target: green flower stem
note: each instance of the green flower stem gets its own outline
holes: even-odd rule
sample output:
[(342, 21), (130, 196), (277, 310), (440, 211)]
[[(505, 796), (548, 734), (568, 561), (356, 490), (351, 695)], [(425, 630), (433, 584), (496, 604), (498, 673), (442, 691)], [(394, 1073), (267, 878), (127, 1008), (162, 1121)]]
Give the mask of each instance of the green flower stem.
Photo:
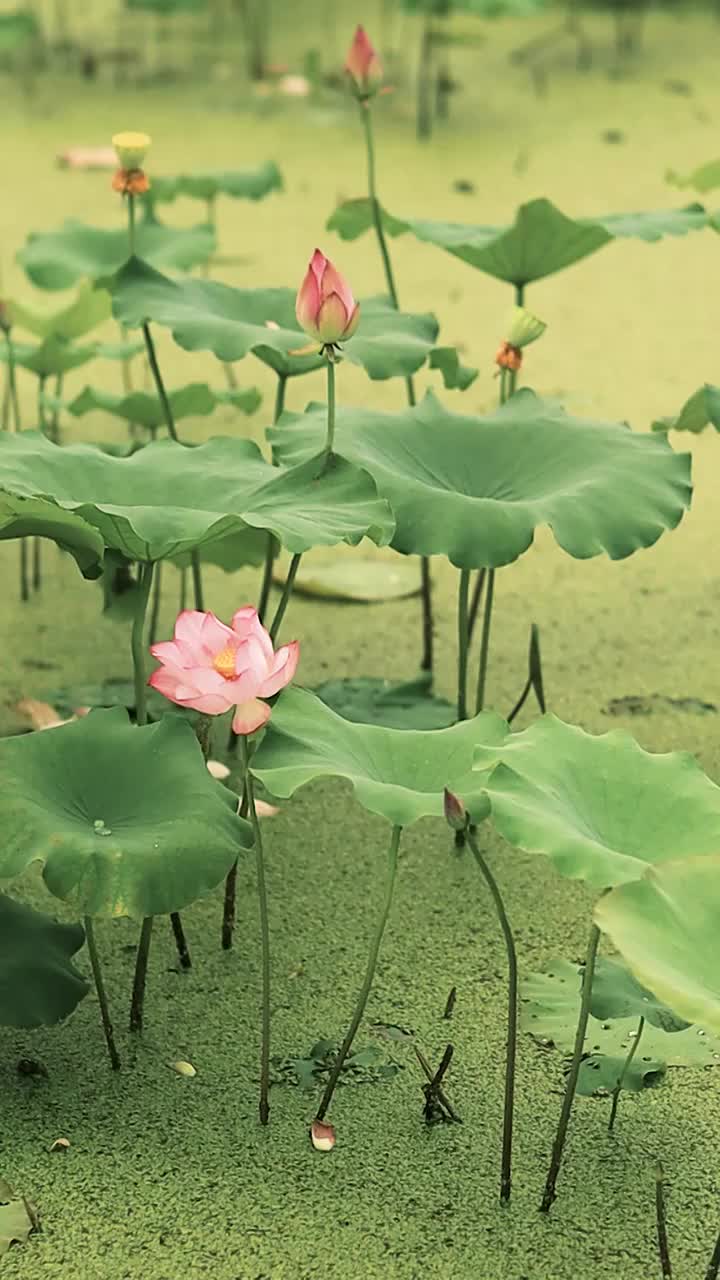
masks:
[[(359, 100), (358, 104), (363, 128), (366, 148), (368, 191), (375, 234), (382, 262), (388, 293), (394, 309), (399, 310), (400, 304), (391, 260), (382, 222), (382, 212), (377, 193), (374, 139), (370, 104), (369, 100)], [(433, 633), (432, 588), (429, 557), (421, 557), (421, 592), (423, 647), (420, 670), (433, 672)], [(407, 403), (413, 408), (416, 403), (416, 395), (413, 377), (409, 374), (405, 379)]]
[(154, 343), (148, 322), (142, 323), (142, 329), (148, 360), (158, 396), (162, 406), (166, 424), (170, 437), (177, 443), (179, 440), (171, 408), (159, 366)]
[(612, 1103), (608, 1129), (611, 1133), (614, 1127), (621, 1091), (625, 1080), (643, 1034), (645, 1026), (645, 1018), (641, 1015), (636, 1033), (628, 1052), (612, 1096)]
[(485, 600), (482, 630), (475, 712), (477, 714), (484, 709), (492, 616), (495, 580), (495, 568), (489, 568), (487, 572)]
[(280, 629), (290, 598), (294, 582), (302, 557), (301, 553), (296, 553), (291, 560), (287, 576), (278, 605), (269, 630), (270, 639), (274, 644)]
[(22, 602), (27, 602), (30, 597), (29, 562), (28, 548), (29, 540), (26, 538), (20, 538), (20, 598)]
[[(145, 650), (145, 625), (148, 601), (153, 578), (154, 564), (147, 561), (141, 569), (132, 630), (131, 643), (134, 671), (136, 718), (138, 726), (147, 725)], [(144, 918), (137, 952), (130, 1015), (130, 1031), (137, 1032), (142, 1031), (144, 998), (148, 960), (152, 934), (153, 920), (152, 916)]]
[[(672, 1269), (667, 1230), (664, 1187), (664, 1175), (662, 1163), (658, 1160), (656, 1164), (656, 1217), (658, 1244), (663, 1280), (672, 1280)], [(706, 1274), (705, 1280), (717, 1280), (718, 1270), (720, 1263), (720, 1238), (719, 1238), (710, 1266)]]
[(182, 567), (179, 571), (180, 578), (179, 603), (179, 612), (183, 612), (187, 606), (187, 594), (188, 572), (187, 567)]
[(578, 1080), (583, 1055), (585, 1038), (590, 1011), (595, 966), (601, 931), (593, 924), (591, 931), (586, 954), (581, 996), (581, 1003), (571, 1064), (567, 1079), (560, 1117), (553, 1146), (551, 1160), (540, 1209), (544, 1214), (549, 1212), (556, 1197), (556, 1185), (560, 1170), (566, 1137)]
[(116, 1047), (102, 971), (94, 931), (94, 923), (92, 917), (86, 915), (84, 922), (87, 947), (100, 1008), (102, 1023), (111, 1064), (112, 1070), (119, 1070), (121, 1065), (120, 1058)]
[[(261, 622), (264, 622), (270, 595), (275, 554), (275, 540), (272, 534), (268, 532), (267, 539), (266, 556), (258, 604), (258, 614)], [(278, 374), (277, 380), (273, 424), (277, 424), (284, 410), (287, 381), (287, 375)]]
[(204, 598), (201, 567), (200, 554), (198, 550), (194, 550), (191, 554), (191, 568), (193, 587), (194, 608), (200, 612), (204, 612)]
[(135, 256), (136, 234), (136, 216), (135, 197), (133, 193), (128, 193), (127, 198), (128, 224), (128, 234), (129, 256), (131, 257)]
[[(232, 949), (236, 910), (236, 892), (238, 863), (236, 859), (226, 878), (221, 939), (222, 950), (228, 950)], [(245, 787), (238, 812), (240, 817), (247, 818), (249, 801), (247, 789)]]
[(261, 930), (262, 976), (262, 1020), (259, 1116), (262, 1125), (267, 1125), (269, 1117), (270, 1038), (271, 1032), (270, 989), (271, 978), (269, 918), (264, 856), (261, 830), (255, 806), (253, 777), (250, 768), (250, 752), (247, 734), (241, 737), (242, 745), (245, 785), (250, 820), (254, 830), (257, 880)]
[(489, 867), (479, 848), (473, 830), (469, 829), (467, 833), (467, 841), (491, 894), (502, 932), (506, 948), (508, 965), (508, 1011), (506, 1045), (506, 1060), (500, 1202), (509, 1202), (512, 1185), (512, 1159), (517, 1031), (518, 975), (517, 957), (513, 933), (499, 888)]
[(37, 385), (37, 404), (38, 426), (40, 431), (47, 434), (47, 422), (45, 413), (44, 396), (46, 381), (46, 375), (39, 375)]
[(483, 594), (487, 572), (486, 567), (478, 570), (470, 602), (468, 624), (468, 643), (471, 643)]
[(324, 454), (328, 461), (332, 455), (334, 442), (336, 419), (335, 357), (332, 347), (327, 347), (326, 352), (327, 380), (327, 433)]
[(41, 564), (41, 539), (35, 536), (32, 540), (32, 586), (34, 591), (39, 591), (42, 583)]
[(152, 602), (150, 615), (149, 634), (149, 642), (151, 645), (156, 642), (161, 602), (162, 586), (162, 561), (157, 562), (154, 578), (154, 587), (152, 595)]
[[(7, 351), (6, 382), (6, 396), (3, 411), (2, 429), (21, 431), (21, 425), (17, 384), (14, 346), (9, 328), (5, 333), (5, 338)], [(10, 413), (11, 409), (13, 426), (10, 425), (11, 418)]]
[(144, 1001), (148, 963), (153, 925), (153, 917), (149, 916), (143, 920), (140, 938), (136, 955), (136, 962), (130, 1010), (130, 1031), (134, 1033), (142, 1032), (143, 1023)]
[(519, 307), (524, 307), (525, 284), (515, 284), (515, 304)]
[(54, 390), (54, 395), (56, 402), (54, 407), (50, 424), (50, 437), (55, 444), (60, 443), (60, 409), (59, 402), (62, 395), (64, 379), (64, 374), (61, 372), (57, 372)]
[(323, 1121), (329, 1107), (336, 1085), (362, 1019), (372, 985), (385, 928), (390, 914), (397, 869), (398, 853), (402, 829), (399, 825), (392, 828), (388, 857), (388, 865), (385, 892), (382, 907), (371, 942), (365, 975), (352, 1018), (351, 1022), (334, 1063), (318, 1108), (315, 1119), (319, 1122)]
[(457, 622), (458, 648), (457, 716), (458, 722), (467, 719), (467, 682), (468, 660), (468, 602), (470, 578), (470, 570), (462, 569), (460, 573), (458, 595)]

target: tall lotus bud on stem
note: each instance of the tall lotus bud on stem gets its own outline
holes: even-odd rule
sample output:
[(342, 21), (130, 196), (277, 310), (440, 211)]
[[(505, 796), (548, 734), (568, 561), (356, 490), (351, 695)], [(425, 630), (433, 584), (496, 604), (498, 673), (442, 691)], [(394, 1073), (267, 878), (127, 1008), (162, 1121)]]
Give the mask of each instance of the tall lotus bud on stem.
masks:
[(368, 37), (362, 25), (358, 25), (346, 59), (345, 69), (350, 79), (354, 94), (363, 103), (378, 92), (383, 76), (383, 68), (377, 52)]
[(150, 183), (143, 169), (144, 161), (152, 141), (148, 134), (137, 132), (123, 132), (113, 136), (112, 142), (118, 159), (119, 167), (114, 176), (112, 183), (113, 189), (124, 195), (142, 195), (150, 189)]
[(502, 369), (507, 369), (515, 373), (522, 367), (522, 349), (540, 338), (547, 327), (545, 323), (522, 307), (515, 305), (510, 314), (506, 339), (501, 343), (496, 355), (496, 364)]
[(309, 264), (307, 272), (296, 298), (296, 317), (300, 326), (311, 339), (323, 348), (330, 348), (352, 336), (356, 330), (360, 317), (360, 309), (346, 280), (320, 250), (316, 249)]
[(444, 788), (444, 815), (448, 824), (454, 831), (459, 832), (466, 831), (468, 824), (468, 815), (462, 802), (458, 797), (447, 788)]

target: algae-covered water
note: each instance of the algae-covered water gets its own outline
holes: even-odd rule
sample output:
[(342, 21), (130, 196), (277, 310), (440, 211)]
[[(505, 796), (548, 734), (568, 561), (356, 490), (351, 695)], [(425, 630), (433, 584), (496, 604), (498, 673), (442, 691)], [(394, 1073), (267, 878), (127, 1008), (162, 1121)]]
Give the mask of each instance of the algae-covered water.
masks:
[[(537, 1209), (559, 1106), (560, 1059), (523, 1037), (520, 1054), (514, 1196), (508, 1209), (497, 1206), (503, 1067), (504, 951), (474, 864), (454, 852), (440, 823), (421, 823), (406, 835), (394, 910), (366, 1020), (411, 1026), (435, 1062), (450, 1038), (456, 1048), (447, 1088), (464, 1124), (427, 1128), (419, 1075), (401, 1050), (386, 1052), (404, 1066), (388, 1083), (345, 1086), (332, 1105), (339, 1143), (330, 1157), (313, 1154), (306, 1135), (317, 1097), (286, 1084), (273, 1088), (271, 1126), (262, 1131), (256, 1119), (259, 983), (257, 907), (251, 865), (241, 866), (236, 948), (219, 951), (219, 893), (184, 914), (196, 966), (180, 975), (169, 929), (156, 929), (143, 1042), (133, 1047), (124, 1031), (137, 926), (126, 920), (98, 928), (125, 1065), (117, 1077), (109, 1071), (93, 996), (62, 1027), (31, 1034), (0, 1034), (0, 1173), (40, 1205), (43, 1231), (2, 1259), (3, 1276), (92, 1280), (302, 1280), (306, 1277), (457, 1277), (493, 1280), (650, 1280), (660, 1274), (654, 1230), (654, 1166), (660, 1156), (666, 1169), (670, 1243), (678, 1278), (703, 1275), (720, 1216), (716, 1154), (720, 1120), (720, 1084), (711, 1070), (672, 1070), (662, 1087), (623, 1099), (614, 1138), (607, 1137), (607, 1102), (579, 1100), (554, 1213), (543, 1219)], [(545, 194), (570, 214), (671, 207), (684, 201), (663, 179), (668, 166), (684, 171), (715, 155), (720, 93), (716, 71), (720, 29), (711, 18), (650, 17), (643, 59), (616, 76), (604, 19), (590, 24), (599, 47), (593, 70), (577, 74), (569, 51), (554, 58), (544, 98), (508, 60), (509, 49), (543, 29), (543, 20), (487, 27), (487, 45), (455, 56), (465, 88), (451, 121), (424, 150), (415, 146), (405, 90), (379, 104), (381, 189), (389, 209), (471, 222), (504, 222), (521, 200)], [(362, 192), (362, 159), (354, 115), (343, 101), (255, 109), (233, 83), (122, 93), (41, 82), (30, 106), (7, 94), (0, 233), (4, 291), (32, 295), (12, 256), (26, 234), (74, 215), (109, 227), (119, 213), (104, 176), (59, 174), (54, 153), (69, 143), (103, 143), (117, 127), (143, 127), (153, 134), (155, 169), (237, 167), (273, 157), (283, 168), (287, 191), (259, 206), (225, 203), (220, 218), (222, 245), (248, 260), (225, 274), (233, 283), (294, 285), (318, 242), (365, 293), (383, 284), (370, 238), (342, 246), (322, 229), (336, 199)], [(558, 715), (597, 732), (625, 724), (651, 749), (688, 748), (719, 778), (718, 714), (665, 709), (637, 717), (608, 715), (610, 699), (655, 693), (719, 704), (717, 540), (720, 445), (713, 432), (693, 442), (695, 498), (679, 530), (624, 563), (571, 561), (544, 532), (520, 562), (499, 574), (490, 703), (506, 713), (522, 684), (529, 622), (541, 624), (549, 705)], [(548, 323), (548, 334), (527, 356), (527, 381), (581, 412), (647, 429), (654, 416), (676, 411), (690, 391), (715, 376), (715, 277), (720, 268), (720, 240), (706, 232), (657, 245), (623, 242), (532, 288), (527, 301)], [(339, 1039), (350, 1015), (381, 890), (387, 828), (361, 811), (342, 784), (309, 787), (266, 826), (272, 920), (274, 1052), (299, 1057), (319, 1038)], [(128, 633), (100, 615), (100, 592), (48, 545), (42, 594), (23, 607), (17, 601), (17, 547), (1, 546), (0, 718), (5, 732), (21, 727), (14, 702), (74, 681), (129, 675)], [(494, 401), (493, 357), (509, 298), (508, 289), (433, 249), (404, 239), (393, 246), (401, 294), (408, 309), (433, 309), (481, 375), (464, 397), (448, 393), (449, 403), (476, 410)], [(285, 631), (302, 640), (302, 682), (364, 672), (404, 679), (418, 667), (417, 600), (379, 606), (324, 604), (296, 598)], [(508, 896), (524, 973), (583, 952), (590, 901), (582, 887), (560, 880), (544, 862), (513, 853), (487, 835), (488, 854)], [(454, 573), (436, 566), (438, 687), (451, 695), (454, 657)], [(258, 384), (266, 401), (250, 426), (227, 415), (185, 427), (191, 437), (266, 426), (273, 392), (269, 372), (250, 360), (237, 368), (242, 384)], [(342, 367), (339, 392), (345, 402), (402, 407), (402, 382), (368, 384), (357, 370)], [(222, 615), (257, 595), (257, 574), (250, 570), (233, 579), (208, 573), (207, 603)], [(163, 340), (159, 348), (170, 384), (218, 375), (207, 357), (185, 355)], [(68, 430), (68, 439), (122, 435), (100, 417)], [(35, 1082), (16, 1075), (19, 1057), (39, 1057), (49, 1077)], [(290, 387), (291, 408), (323, 393), (319, 379)], [(177, 602), (174, 582), (164, 598), (161, 632), (169, 634)], [(98, 375), (92, 366), (67, 380), (71, 392)], [(167, 217), (189, 223), (198, 210), (179, 204)], [(195, 1064), (193, 1080), (171, 1070), (178, 1058)], [(452, 985), (458, 1000), (450, 1023), (441, 1016)], [(72, 1143), (66, 1155), (47, 1152), (58, 1136)], [(475, 184), (473, 195), (455, 191), (457, 179)]]

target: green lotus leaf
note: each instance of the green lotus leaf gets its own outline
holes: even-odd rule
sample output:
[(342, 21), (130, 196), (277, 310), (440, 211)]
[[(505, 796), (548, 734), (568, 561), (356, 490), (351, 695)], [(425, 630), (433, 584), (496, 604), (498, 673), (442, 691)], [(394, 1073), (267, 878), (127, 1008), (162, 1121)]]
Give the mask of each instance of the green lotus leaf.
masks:
[[(423, 219), (400, 219), (381, 211), (386, 232), (393, 237), (410, 231), (418, 240), (436, 245), (479, 270), (520, 287), (561, 270), (589, 255), (616, 238), (633, 237), (652, 243), (667, 235), (678, 235), (710, 226), (710, 216), (701, 205), (691, 205), (687, 209), (631, 214), (612, 214), (597, 218), (570, 219), (547, 199), (541, 197), (519, 207), (513, 224), (509, 227), (479, 226), (440, 222)], [(328, 220), (327, 228), (338, 232), (343, 239), (354, 239), (372, 227), (372, 209), (369, 199), (350, 200), (339, 206)]]
[[(317, 458), (292, 469), (272, 468), (252, 441), (219, 436), (193, 449), (164, 438), (125, 457), (116, 457), (90, 443), (57, 447), (39, 433), (28, 431), (14, 434), (0, 433), (0, 514), (5, 503), (14, 511), (18, 498), (39, 498), (63, 511), (74, 512), (98, 530), (105, 544), (134, 561), (174, 558), (213, 543), (250, 536), (251, 544), (258, 545), (258, 530), (271, 532), (291, 553), (303, 552), (316, 545), (329, 546), (345, 540), (355, 546), (365, 535), (382, 545), (392, 536), (394, 524), (388, 504), (379, 498), (370, 474), (339, 457), (323, 474)], [(19, 536), (9, 518), (0, 536)]]
[[(148, 319), (170, 329), (176, 342), (187, 351), (210, 350), (222, 361), (237, 361), (251, 352), (282, 376), (298, 376), (325, 365), (321, 355), (292, 355), (308, 346), (308, 337), (299, 329), (295, 315), (295, 292), (289, 289), (265, 289), (241, 290), (213, 281), (195, 279), (172, 281), (138, 258), (133, 258), (118, 272), (111, 285), (114, 316), (128, 328), (135, 328)], [(356, 335), (343, 345), (344, 358), (363, 367), (373, 380), (414, 374), (432, 355), (452, 385), (466, 384), (471, 372), (445, 356), (436, 356), (437, 322), (432, 315), (411, 315), (395, 311), (384, 299), (371, 298), (361, 303), (361, 322)]]
[(403, 827), (425, 816), (443, 817), (443, 789), (447, 786), (462, 797), (474, 821), (481, 821), (488, 813), (483, 776), (472, 773), (473, 748), (481, 741), (490, 755), (503, 743), (508, 725), (494, 712), (483, 712), (475, 718), (437, 731), (404, 730), (353, 722), (338, 715), (310, 691), (290, 687), (277, 702), (266, 733), (253, 759), (253, 771), (273, 796), (286, 798), (305, 784), (319, 778), (338, 777), (350, 780), (361, 806)]
[(433, 695), (430, 672), (425, 672), (409, 682), (393, 683), (381, 678), (355, 677), (327, 680), (312, 691), (336, 713), (351, 721), (399, 729), (432, 730), (447, 728), (456, 721), (456, 708), (446, 699)]
[[(545, 972), (530, 974), (521, 986), (521, 1026), (543, 1044), (552, 1044), (565, 1054), (572, 1053), (580, 1008), (581, 966), (562, 959), (550, 961)], [(720, 1062), (720, 1038), (699, 1026), (686, 1024), (684, 1030), (668, 1032), (651, 1024), (645, 1027), (637, 1055), (639, 1059), (657, 1060), (671, 1067), (700, 1067), (717, 1066)], [(585, 1054), (624, 1060), (638, 1027), (639, 1015), (604, 1019), (590, 1016), (584, 1046)]]
[[(522, 390), (500, 409), (482, 416), (451, 414), (431, 393), (418, 405), (398, 413), (340, 408), (336, 432), (337, 450), (373, 474), (379, 493), (389, 500), (398, 524), (392, 546), (402, 553), (443, 554), (459, 567), (501, 566), (516, 559), (531, 545), (536, 527), (548, 524), (561, 548), (580, 560), (604, 553), (617, 560), (654, 543), (665, 530), (676, 527), (690, 499), (690, 456), (673, 452), (661, 437), (632, 432), (624, 426), (571, 417), (555, 402), (541, 399), (529, 390)], [(268, 433), (277, 459), (287, 466), (317, 453), (323, 439), (325, 408), (313, 403), (304, 414), (288, 414)]]
[(173, 15), (178, 13), (203, 11), (207, 6), (207, 0), (125, 0), (126, 9), (151, 12), (165, 16)]
[(82, 926), (75, 924), (62, 924), (24, 904), (0, 893), (0, 1025), (27, 1028), (53, 1024), (69, 1016), (88, 991), (88, 984), (72, 965), (72, 958), (83, 945), (85, 936)]
[(670, 430), (688, 431), (700, 434), (708, 424), (712, 424), (720, 432), (720, 389), (710, 384), (706, 384), (690, 396), (676, 417), (663, 417), (653, 422), (652, 427), (653, 431), (666, 432)]
[[(98, 530), (76, 513), (64, 510), (48, 500), (3, 491), (0, 473), (0, 540), (30, 536), (50, 539), (73, 556), (83, 576), (93, 580), (102, 574), (103, 566), (104, 542)], [(4, 437), (0, 433), (0, 450)]]
[[(548, 714), (522, 732), (512, 736), (491, 758), (499, 761), (486, 785), (496, 829), (513, 846), (549, 857), (559, 872), (602, 889), (642, 877), (648, 865), (720, 849), (720, 788), (706, 776), (689, 753), (648, 754), (625, 730), (593, 736)], [(488, 762), (483, 750), (477, 752), (477, 766), (485, 771)]]
[[(0, 1259), (14, 1245), (26, 1243), (31, 1233), (38, 1228), (37, 1218), (33, 1216), (33, 1212), (26, 1197), (16, 1195), (4, 1179), (0, 1179)], [(4, 49), (2, 19), (4, 15), (0, 15), (0, 49)], [(11, 18), (15, 15), (7, 15)]]
[(209, 776), (193, 728), (177, 715), (142, 728), (132, 725), (123, 709), (95, 710), (87, 716), (57, 729), (0, 740), (0, 818), (4, 835), (0, 858), (0, 880), (16, 877), (34, 861), (41, 861), (44, 882), (53, 895), (72, 904), (81, 915), (142, 917), (179, 910), (218, 885), (242, 850), (252, 847), (252, 828), (236, 815), (237, 797)]
[[(315, 598), (370, 603), (382, 603), (417, 595), (420, 591), (420, 576), (417, 565), (412, 561), (389, 552), (381, 559), (369, 550), (367, 555), (337, 547), (329, 551), (316, 551), (304, 557), (295, 577), (293, 588), (294, 594), (307, 595)], [(285, 581), (288, 565), (284, 562), (276, 566), (274, 580), (279, 586)]]
[(705, 194), (710, 191), (720, 187), (720, 160), (715, 160), (704, 164), (698, 167), (688, 175), (683, 176), (672, 170), (666, 171), (666, 181), (677, 188), (684, 189), (690, 188), (701, 194)]
[[(165, 424), (165, 413), (158, 396), (145, 391), (134, 391), (124, 395), (111, 393), (101, 389), (87, 386), (74, 400), (65, 406), (70, 413), (77, 417), (94, 410), (101, 410), (128, 422), (140, 425), (154, 431)], [(231, 404), (246, 413), (251, 414), (257, 409), (261, 400), (260, 393), (254, 388), (243, 390), (239, 388), (216, 392), (206, 384), (196, 383), (167, 392), (175, 422), (187, 417), (209, 416), (220, 404)]]
[(596, 905), (596, 923), (611, 939), (638, 980), (683, 1018), (720, 1036), (720, 945), (717, 928), (720, 909), (720, 856), (715, 851), (714, 856), (683, 858), (649, 868), (641, 879), (615, 889)]
[(274, 191), (283, 190), (283, 178), (275, 162), (267, 162), (253, 169), (210, 172), (194, 171), (174, 176), (153, 176), (150, 190), (145, 198), (149, 203), (169, 203), (181, 196), (210, 201), (221, 195), (236, 199), (260, 200)]
[[(43, 340), (40, 344), (12, 343), (12, 354), (15, 365), (34, 373), (41, 379), (69, 372), (80, 367), (98, 355), (96, 344), (92, 344), (82, 347), (73, 345), (63, 338), (52, 335)], [(0, 362), (7, 363), (8, 359), (7, 343), (0, 345)]]
[[(69, 288), (84, 276), (93, 280), (111, 275), (121, 267), (128, 257), (128, 234), (122, 227), (112, 230), (92, 227), (70, 218), (59, 231), (31, 233), (23, 249), (18, 252), (17, 259), (35, 285), (46, 290), (57, 290)], [(138, 223), (136, 234), (137, 252), (149, 263), (158, 268), (188, 270), (206, 261), (216, 249), (216, 238), (213, 230), (208, 224), (185, 229), (167, 227), (153, 217), (147, 217)]]
[[(632, 1093), (638, 1093), (649, 1087), (655, 1087), (661, 1082), (667, 1071), (667, 1063), (644, 1052), (636, 1055), (626, 1069), (626, 1056), (591, 1053), (581, 1063), (578, 1079), (577, 1092), (580, 1096), (609, 1096), (617, 1086), (618, 1081), (622, 1078), (622, 1091)], [(643, 1045), (646, 1037), (643, 1033)]]
[(111, 296), (103, 289), (96, 289), (91, 281), (82, 281), (78, 289), (76, 298), (69, 304), (50, 314), (35, 311), (19, 302), (13, 300), (9, 304), (10, 318), (14, 326), (27, 330), (42, 339), (52, 336), (67, 340), (76, 340), (82, 337), (109, 318), (111, 314)]
[(117, 361), (126, 361), (145, 351), (145, 344), (143, 339), (106, 343), (99, 342), (95, 345), (98, 359), (107, 359)]
[(593, 980), (591, 1012), (594, 1017), (601, 1021), (625, 1017), (643, 1018), (648, 1022), (666, 1032), (674, 1033), (686, 1029), (690, 1024), (677, 1016), (654, 995), (639, 983), (625, 965), (617, 960), (600, 957), (597, 962)]

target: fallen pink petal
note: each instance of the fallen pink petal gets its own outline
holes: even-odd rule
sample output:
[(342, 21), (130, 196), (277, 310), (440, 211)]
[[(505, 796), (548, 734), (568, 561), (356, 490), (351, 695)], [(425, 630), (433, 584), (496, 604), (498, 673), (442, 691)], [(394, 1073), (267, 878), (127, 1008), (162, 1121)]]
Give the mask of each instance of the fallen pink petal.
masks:
[(318, 1151), (325, 1152), (329, 1152), (334, 1148), (336, 1141), (336, 1135), (334, 1126), (315, 1120), (312, 1124), (310, 1134), (313, 1147)]

